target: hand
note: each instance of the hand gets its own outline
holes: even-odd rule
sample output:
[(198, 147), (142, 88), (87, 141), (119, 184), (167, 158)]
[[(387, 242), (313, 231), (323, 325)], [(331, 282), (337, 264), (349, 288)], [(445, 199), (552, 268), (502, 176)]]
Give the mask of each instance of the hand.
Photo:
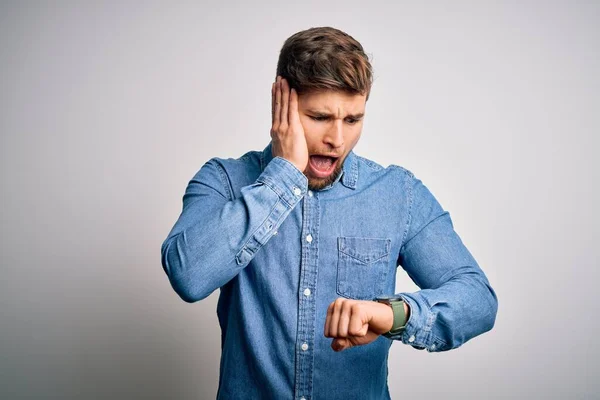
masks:
[(341, 298), (338, 298), (329, 305), (325, 325), (324, 336), (334, 338), (331, 345), (332, 349), (336, 351), (340, 351), (354, 346), (367, 344), (375, 340), (380, 335), (389, 331), (393, 325), (393, 313), (392, 308), (388, 305), (373, 301), (364, 301)]
[(303, 128), (300, 121), (298, 110), (298, 95), (294, 89), (290, 90), (289, 85), (286, 80), (278, 76), (276, 81), (272, 86), (272, 126), (271, 130), (272, 146), (272, 152), (274, 157), (279, 156), (284, 158), (293, 163), (302, 173), (306, 169), (308, 162), (308, 150)]

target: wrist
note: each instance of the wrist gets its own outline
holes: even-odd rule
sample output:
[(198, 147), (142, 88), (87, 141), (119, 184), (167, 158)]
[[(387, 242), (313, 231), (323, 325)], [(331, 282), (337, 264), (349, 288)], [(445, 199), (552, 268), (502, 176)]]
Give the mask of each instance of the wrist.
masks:
[(394, 323), (394, 315), (392, 306), (389, 304), (383, 304), (381, 305), (385, 306), (386, 311), (385, 313), (386, 317), (385, 322), (386, 320), (384, 333), (386, 333), (392, 330)]
[(404, 330), (410, 314), (410, 309), (402, 297), (395, 295), (390, 296), (385, 296), (377, 297), (375, 301), (388, 305), (390, 310), (392, 311), (392, 325), (387, 324), (385, 325), (390, 328), (382, 334), (389, 338), (395, 335), (401, 334)]

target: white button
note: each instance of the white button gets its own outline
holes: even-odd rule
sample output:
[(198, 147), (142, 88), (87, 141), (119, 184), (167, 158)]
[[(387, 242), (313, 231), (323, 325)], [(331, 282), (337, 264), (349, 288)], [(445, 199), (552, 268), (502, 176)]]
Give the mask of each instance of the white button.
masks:
[(413, 342), (415, 341), (415, 336), (413, 335), (409, 337), (408, 341), (412, 343)]
[(301, 397), (300, 400), (306, 400), (306, 398), (305, 397)]
[(308, 297), (309, 295), (310, 297), (311, 291), (309, 288), (306, 288), (303, 293), (304, 293), (304, 295)]
[(431, 346), (431, 350), (435, 350), (436, 346), (437, 345), (433, 344)]
[(278, 233), (278, 232), (276, 229), (273, 233), (273, 235), (277, 235)]
[(296, 196), (300, 196), (302, 192), (301, 189), (300, 189), (296, 187), (295, 188), (294, 186), (293, 191)]
[(306, 237), (306, 241), (310, 243), (311, 243), (313, 239), (311, 234), (308, 234)]
[(308, 345), (307, 343), (303, 343), (301, 347), (302, 350), (304, 351), (308, 350)]
[(308, 192), (309, 197), (313, 197), (313, 193), (310, 189)]

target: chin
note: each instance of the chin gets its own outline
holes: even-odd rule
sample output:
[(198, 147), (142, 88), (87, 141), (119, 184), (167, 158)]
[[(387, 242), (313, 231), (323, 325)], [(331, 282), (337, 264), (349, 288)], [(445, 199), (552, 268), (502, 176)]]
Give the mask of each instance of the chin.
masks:
[(308, 180), (308, 189), (316, 191), (316, 190), (320, 190), (331, 184), (335, 181), (337, 177), (342, 171), (342, 162), (327, 178), (316, 178), (307, 176)]
[(309, 178), (308, 181), (308, 189), (315, 191), (323, 189), (334, 181), (334, 179), (324, 178), (326, 179), (321, 179)]

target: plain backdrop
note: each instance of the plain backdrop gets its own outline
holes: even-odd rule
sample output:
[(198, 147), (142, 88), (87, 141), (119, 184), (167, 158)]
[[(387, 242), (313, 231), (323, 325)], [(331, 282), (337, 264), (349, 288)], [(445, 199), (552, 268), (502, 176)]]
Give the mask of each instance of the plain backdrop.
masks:
[[(389, 386), (393, 398), (509, 398), (513, 399), (552, 398), (586, 399), (600, 397), (599, 371), (598, 222), (600, 72), (600, 3), (590, 1), (517, 1), (361, 2), (355, 1), (251, 2), (77, 2), (5, 1), (0, 4), (0, 147), (1, 177), (0, 395), (1, 399), (214, 399), (218, 383), (220, 333), (216, 316), (217, 291), (201, 302), (186, 304), (171, 289), (160, 262), (160, 245), (179, 216), (186, 184), (210, 157), (237, 157), (249, 150), (263, 150), (270, 138), (270, 90), (280, 49), (287, 36), (313, 26), (336, 26), (361, 41), (373, 64), (375, 76), (362, 136), (354, 151), (385, 166), (396, 163), (416, 173), (451, 214), (455, 228), (488, 277), (499, 298), (499, 311), (494, 329), (449, 352), (427, 353), (396, 342), (391, 348)], [(399, 268), (397, 291), (419, 290)]]

